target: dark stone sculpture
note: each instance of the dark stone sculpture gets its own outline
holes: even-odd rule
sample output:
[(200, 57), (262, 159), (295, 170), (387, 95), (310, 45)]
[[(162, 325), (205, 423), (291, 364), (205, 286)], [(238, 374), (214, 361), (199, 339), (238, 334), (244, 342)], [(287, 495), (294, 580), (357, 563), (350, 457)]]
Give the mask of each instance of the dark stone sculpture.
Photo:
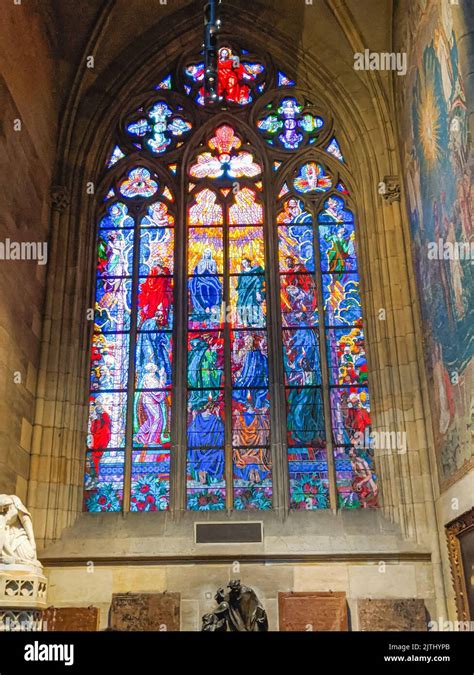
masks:
[(215, 597), (217, 606), (212, 613), (205, 614), (202, 618), (202, 631), (209, 632), (222, 632), (226, 631), (237, 632), (263, 632), (268, 631), (268, 621), (266, 612), (253, 589), (241, 585), (240, 580), (231, 580), (228, 585), (228, 593), (222, 587), (217, 590)]

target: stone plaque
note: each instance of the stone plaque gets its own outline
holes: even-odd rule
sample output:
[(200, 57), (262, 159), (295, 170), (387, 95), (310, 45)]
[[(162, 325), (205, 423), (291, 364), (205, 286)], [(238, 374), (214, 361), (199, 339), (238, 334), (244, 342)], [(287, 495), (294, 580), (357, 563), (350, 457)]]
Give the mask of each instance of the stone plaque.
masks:
[(71, 631), (88, 632), (98, 631), (99, 627), (99, 609), (95, 607), (60, 607), (62, 608), (48, 607), (43, 614), (43, 630), (50, 632), (63, 631), (67, 632)]
[(366, 599), (357, 601), (359, 627), (359, 631), (427, 631), (427, 622), (425, 605), (423, 600), (419, 599)]
[(180, 631), (180, 593), (129, 593), (127, 594), (113, 594), (110, 615), (110, 629), (120, 631)]
[(291, 592), (289, 593), (279, 593), (279, 631), (348, 631), (348, 614), (345, 592)]

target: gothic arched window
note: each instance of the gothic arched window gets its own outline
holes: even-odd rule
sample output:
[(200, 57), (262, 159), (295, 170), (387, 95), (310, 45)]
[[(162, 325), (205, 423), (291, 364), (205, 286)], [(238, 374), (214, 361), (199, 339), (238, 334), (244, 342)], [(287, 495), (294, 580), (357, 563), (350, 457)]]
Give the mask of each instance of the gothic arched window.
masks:
[(91, 360), (90, 408), (84, 506), (87, 511), (144, 511), (186, 508), (190, 510), (239, 510), (351, 508), (377, 506), (377, 490), (371, 446), (369, 400), (357, 261), (354, 208), (347, 186), (350, 182), (330, 114), (313, 103), (284, 73), (275, 69), (271, 59), (229, 46), (220, 48), (218, 66), (220, 105), (205, 106), (203, 58), (183, 60), (138, 102), (138, 107), (121, 119), (107, 160), (97, 221), (97, 274)]

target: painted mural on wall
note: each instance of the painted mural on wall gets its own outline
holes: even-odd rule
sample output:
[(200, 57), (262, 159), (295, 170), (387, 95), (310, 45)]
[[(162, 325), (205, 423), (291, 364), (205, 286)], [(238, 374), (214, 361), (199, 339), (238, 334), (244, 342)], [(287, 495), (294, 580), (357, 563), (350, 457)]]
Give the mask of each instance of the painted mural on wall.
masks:
[(404, 25), (397, 50), (408, 50), (408, 82), (399, 82), (398, 105), (401, 115), (407, 201), (411, 226), (415, 267), (420, 298), (436, 450), (438, 454), (441, 486), (451, 483), (470, 460), (472, 443), (471, 409), (473, 362), (473, 318), (472, 295), (474, 280), (472, 261), (472, 181), (469, 168), (468, 117), (465, 92), (461, 73), (456, 26), (459, 18), (452, 16), (460, 7), (451, 6), (448, 0), (432, 3), (421, 0), (399, 8), (399, 20)]

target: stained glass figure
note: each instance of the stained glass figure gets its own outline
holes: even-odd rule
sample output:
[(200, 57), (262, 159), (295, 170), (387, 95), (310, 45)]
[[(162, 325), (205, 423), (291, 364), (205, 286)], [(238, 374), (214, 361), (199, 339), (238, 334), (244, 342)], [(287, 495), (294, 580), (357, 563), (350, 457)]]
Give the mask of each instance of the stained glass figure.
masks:
[(107, 164), (107, 168), (110, 168), (123, 158), (126, 156), (123, 152), (119, 146), (115, 146), (115, 147), (109, 160)]
[[(161, 100), (155, 102), (148, 111), (147, 116), (141, 116), (128, 123), (126, 126), (127, 133), (139, 140), (143, 140), (143, 145), (138, 144), (139, 148), (147, 149), (156, 155), (160, 155), (173, 148), (179, 144), (179, 139), (189, 133), (192, 128), (192, 123), (183, 116), (181, 106), (174, 110), (169, 106), (167, 102)], [(161, 89), (170, 88), (163, 86)]]
[(338, 503), (338, 507), (344, 509), (367, 508), (378, 508), (378, 489), (376, 475), (374, 469), (374, 454), (372, 449), (352, 447), (336, 447), (334, 451)]
[(288, 87), (293, 86), (295, 85), (295, 81), (287, 77), (282, 71), (278, 71), (278, 87)]
[(321, 164), (313, 162), (309, 162), (301, 167), (298, 175), (294, 180), (294, 186), (297, 191), (301, 193), (326, 192), (332, 187), (332, 179), (325, 171)]
[[(239, 104), (243, 106), (249, 104), (253, 99), (252, 90), (257, 87), (264, 73), (265, 69), (262, 63), (243, 60), (228, 46), (223, 46), (219, 49), (217, 66), (218, 74), (218, 85), (217, 92), (219, 97), (223, 102)], [(185, 75), (193, 84), (196, 91), (195, 100), (200, 105), (204, 105), (204, 76), (205, 64), (201, 62), (185, 67)]]
[(281, 146), (286, 150), (296, 150), (309, 141), (317, 137), (317, 132), (324, 124), (323, 119), (308, 112), (303, 114), (303, 105), (298, 103), (297, 99), (293, 97), (286, 97), (281, 100), (276, 108), (269, 114), (260, 118), (257, 122), (257, 127), (263, 134), (266, 140), (272, 145), (274, 144), (274, 138), (277, 138)]
[(335, 137), (333, 137), (330, 142), (328, 146), (326, 147), (326, 151), (331, 154), (339, 160), (339, 161), (344, 162), (344, 158), (341, 152), (338, 142)]

